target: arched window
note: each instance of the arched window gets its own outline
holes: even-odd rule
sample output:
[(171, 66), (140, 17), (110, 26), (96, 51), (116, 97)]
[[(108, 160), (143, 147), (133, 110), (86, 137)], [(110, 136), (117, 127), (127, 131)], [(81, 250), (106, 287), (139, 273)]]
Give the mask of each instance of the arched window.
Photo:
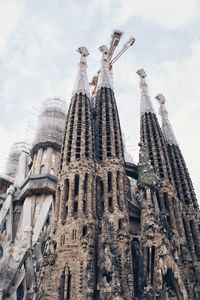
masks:
[(72, 235), (72, 239), (75, 240), (76, 240), (77, 235), (77, 231), (74, 229), (73, 228)]
[(45, 174), (46, 172), (45, 168), (46, 170), (44, 163), (40, 168), (40, 174)]
[(50, 169), (50, 174), (53, 175), (55, 175), (55, 172), (53, 168)]

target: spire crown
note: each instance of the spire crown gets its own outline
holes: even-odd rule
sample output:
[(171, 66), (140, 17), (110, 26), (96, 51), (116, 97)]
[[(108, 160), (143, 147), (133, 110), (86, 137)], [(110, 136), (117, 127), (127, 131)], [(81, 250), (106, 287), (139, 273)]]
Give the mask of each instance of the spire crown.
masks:
[(161, 117), (162, 121), (162, 129), (164, 136), (165, 139), (167, 143), (171, 144), (178, 145), (176, 138), (174, 133), (170, 122), (168, 118), (168, 112), (165, 106), (166, 99), (165, 99), (164, 95), (160, 93), (154, 98), (156, 98), (160, 105), (159, 113)]
[(87, 61), (86, 57), (90, 54), (89, 53), (86, 47), (79, 47), (77, 51), (78, 52), (82, 55), (81, 56), (79, 65), (79, 69), (76, 81), (75, 82), (75, 83), (72, 95), (73, 96), (76, 94), (81, 94), (79, 93), (85, 94), (89, 97), (90, 97), (89, 86), (87, 76)]
[(113, 83), (112, 76), (111, 72), (109, 68), (110, 59), (108, 47), (105, 45), (103, 45), (99, 47), (99, 49), (102, 53), (102, 58), (101, 62), (102, 62), (101, 68), (99, 73), (99, 77), (97, 90), (98, 90), (102, 87), (105, 87), (113, 89)]
[(146, 71), (145, 73), (144, 69), (140, 69), (136, 72), (140, 77), (141, 81), (140, 82), (140, 86), (142, 94), (141, 95), (141, 103), (140, 110), (141, 116), (146, 113), (150, 112), (154, 113), (154, 111), (150, 97), (148, 91), (148, 86), (145, 79), (147, 76)]

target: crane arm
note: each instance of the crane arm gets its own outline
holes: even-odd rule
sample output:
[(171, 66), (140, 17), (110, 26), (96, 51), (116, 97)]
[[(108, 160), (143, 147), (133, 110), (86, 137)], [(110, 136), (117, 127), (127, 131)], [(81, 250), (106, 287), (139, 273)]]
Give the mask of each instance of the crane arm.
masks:
[(112, 66), (121, 56), (125, 51), (127, 51), (128, 48), (134, 44), (135, 40), (132, 36), (123, 47), (121, 51), (112, 59), (110, 63), (110, 67), (112, 67)]
[(110, 58), (111, 59), (113, 55), (115, 50), (118, 45), (123, 34), (124, 33), (118, 30), (115, 30), (112, 35), (111, 38), (110, 46), (109, 50), (109, 54)]

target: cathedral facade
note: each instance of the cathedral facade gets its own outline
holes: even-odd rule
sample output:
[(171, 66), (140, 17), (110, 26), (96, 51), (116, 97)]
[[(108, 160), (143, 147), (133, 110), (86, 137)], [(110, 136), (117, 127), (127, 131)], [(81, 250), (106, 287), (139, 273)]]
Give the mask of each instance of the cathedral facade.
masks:
[(140, 79), (141, 94), (139, 160), (138, 165), (125, 161), (121, 129), (113, 86), (112, 74), (109, 67), (109, 56), (107, 46), (101, 46), (102, 60), (95, 96), (91, 100), (87, 75), (87, 62), (88, 50), (84, 47), (79, 48), (81, 59), (69, 109), (61, 99), (50, 99), (46, 100), (39, 116), (35, 138), (30, 148), (21, 144), (10, 155), (7, 172), (0, 179), (0, 299), (93, 300), (143, 300), (147, 299), (180, 300), (200, 300), (200, 215), (197, 201), (191, 179), (168, 117), (168, 113), (165, 107), (166, 100), (162, 94), (155, 96), (159, 103), (162, 126), (160, 126), (149, 95), (145, 71), (141, 69), (137, 71)]

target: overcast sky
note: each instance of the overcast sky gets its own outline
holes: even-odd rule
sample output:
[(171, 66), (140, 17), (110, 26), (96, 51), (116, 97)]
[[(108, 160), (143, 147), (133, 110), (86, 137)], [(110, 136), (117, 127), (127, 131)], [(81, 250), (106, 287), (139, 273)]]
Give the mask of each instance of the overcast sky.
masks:
[(122, 131), (124, 132), (128, 151), (132, 154), (134, 161), (138, 162), (139, 120), (139, 103), (140, 99), (139, 80), (136, 70), (142, 67), (146, 70), (149, 90), (156, 112), (159, 106), (154, 98), (158, 93), (163, 93), (167, 100), (166, 104), (171, 122), (191, 175), (199, 199), (200, 197), (199, 155), (200, 143), (200, 124), (199, 120), (200, 108), (200, 0), (89, 0), (0, 0), (0, 142), (0, 163), (2, 167), (9, 149), (12, 143), (32, 136), (39, 107), (43, 100), (49, 97), (59, 97), (69, 102), (77, 70), (79, 55), (75, 50), (80, 46), (86, 46), (90, 53), (88, 60), (88, 73), (90, 80), (99, 68), (101, 56), (98, 47), (104, 44), (109, 45), (111, 33), (115, 29), (121, 29), (124, 33), (121, 46), (132, 36), (136, 39), (135, 43), (120, 59), (114, 66), (114, 81), (115, 91), (121, 122)]

